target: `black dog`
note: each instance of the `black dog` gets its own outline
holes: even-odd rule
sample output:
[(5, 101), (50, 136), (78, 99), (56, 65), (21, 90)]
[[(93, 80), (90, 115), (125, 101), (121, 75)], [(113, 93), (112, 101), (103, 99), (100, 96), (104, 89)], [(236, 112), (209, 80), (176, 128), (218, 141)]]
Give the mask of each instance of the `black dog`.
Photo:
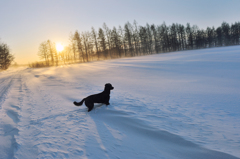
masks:
[(110, 90), (113, 90), (114, 88), (110, 83), (106, 83), (108, 84), (105, 84), (105, 88), (104, 91), (98, 94), (91, 95), (85, 98), (80, 102), (79, 103), (75, 101), (76, 102), (72, 102), (77, 106), (81, 106), (85, 100), (85, 104), (88, 108), (88, 112), (92, 110), (94, 106), (94, 103), (102, 103), (107, 105), (111, 104), (109, 103), (110, 97)]

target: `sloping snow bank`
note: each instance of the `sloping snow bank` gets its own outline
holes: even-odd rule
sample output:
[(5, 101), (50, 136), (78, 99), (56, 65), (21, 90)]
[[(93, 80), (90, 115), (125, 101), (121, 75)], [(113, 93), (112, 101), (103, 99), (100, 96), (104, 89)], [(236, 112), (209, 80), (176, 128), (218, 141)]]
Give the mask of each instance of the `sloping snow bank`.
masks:
[[(240, 97), (240, 46), (228, 47), (160, 54), (148, 56), (63, 66), (49, 68), (13, 70), (0, 73), (0, 142), (0, 158), (169, 158), (239, 158), (240, 136)], [(100, 105), (95, 105), (95, 109), (88, 114), (86, 106), (76, 107), (71, 102), (80, 100), (88, 95), (102, 91), (105, 83), (111, 83), (116, 88), (111, 92), (110, 106)]]

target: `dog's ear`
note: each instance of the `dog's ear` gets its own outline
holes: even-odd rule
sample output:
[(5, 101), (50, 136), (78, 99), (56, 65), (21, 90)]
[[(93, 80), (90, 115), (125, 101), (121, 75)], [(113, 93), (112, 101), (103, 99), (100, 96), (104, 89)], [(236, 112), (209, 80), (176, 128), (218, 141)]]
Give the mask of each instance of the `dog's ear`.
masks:
[(108, 87), (112, 85), (110, 83), (106, 83), (105, 86), (106, 87)]

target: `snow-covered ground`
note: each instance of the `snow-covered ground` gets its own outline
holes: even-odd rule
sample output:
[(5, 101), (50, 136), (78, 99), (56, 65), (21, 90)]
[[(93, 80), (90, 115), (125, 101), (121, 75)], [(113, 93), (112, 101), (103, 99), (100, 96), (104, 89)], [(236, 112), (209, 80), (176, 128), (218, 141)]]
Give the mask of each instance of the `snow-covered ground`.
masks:
[[(195, 159), (199, 158), (206, 159), (225, 159), (240, 158), (240, 46), (228, 47), (169, 53), (138, 57), (69, 65), (48, 68), (32, 69), (26, 68), (10, 69), (6, 71), (0, 72), (0, 158), (17, 158), (21, 159), (46, 158), (111, 158), (158, 158)], [(104, 87), (105, 83), (111, 83), (115, 88), (111, 93), (110, 106), (96, 104), (94, 110), (88, 113), (85, 105), (77, 107), (72, 104), (73, 101), (78, 101), (89, 95), (101, 92)]]

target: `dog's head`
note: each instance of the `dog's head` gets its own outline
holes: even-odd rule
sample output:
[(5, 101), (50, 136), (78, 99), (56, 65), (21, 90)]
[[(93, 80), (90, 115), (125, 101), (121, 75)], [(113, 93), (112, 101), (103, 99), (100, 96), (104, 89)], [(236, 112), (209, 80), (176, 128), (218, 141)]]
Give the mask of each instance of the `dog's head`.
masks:
[(108, 84), (105, 84), (105, 89), (108, 90), (113, 90), (115, 88), (113, 87), (112, 86), (110, 83), (106, 83)]

